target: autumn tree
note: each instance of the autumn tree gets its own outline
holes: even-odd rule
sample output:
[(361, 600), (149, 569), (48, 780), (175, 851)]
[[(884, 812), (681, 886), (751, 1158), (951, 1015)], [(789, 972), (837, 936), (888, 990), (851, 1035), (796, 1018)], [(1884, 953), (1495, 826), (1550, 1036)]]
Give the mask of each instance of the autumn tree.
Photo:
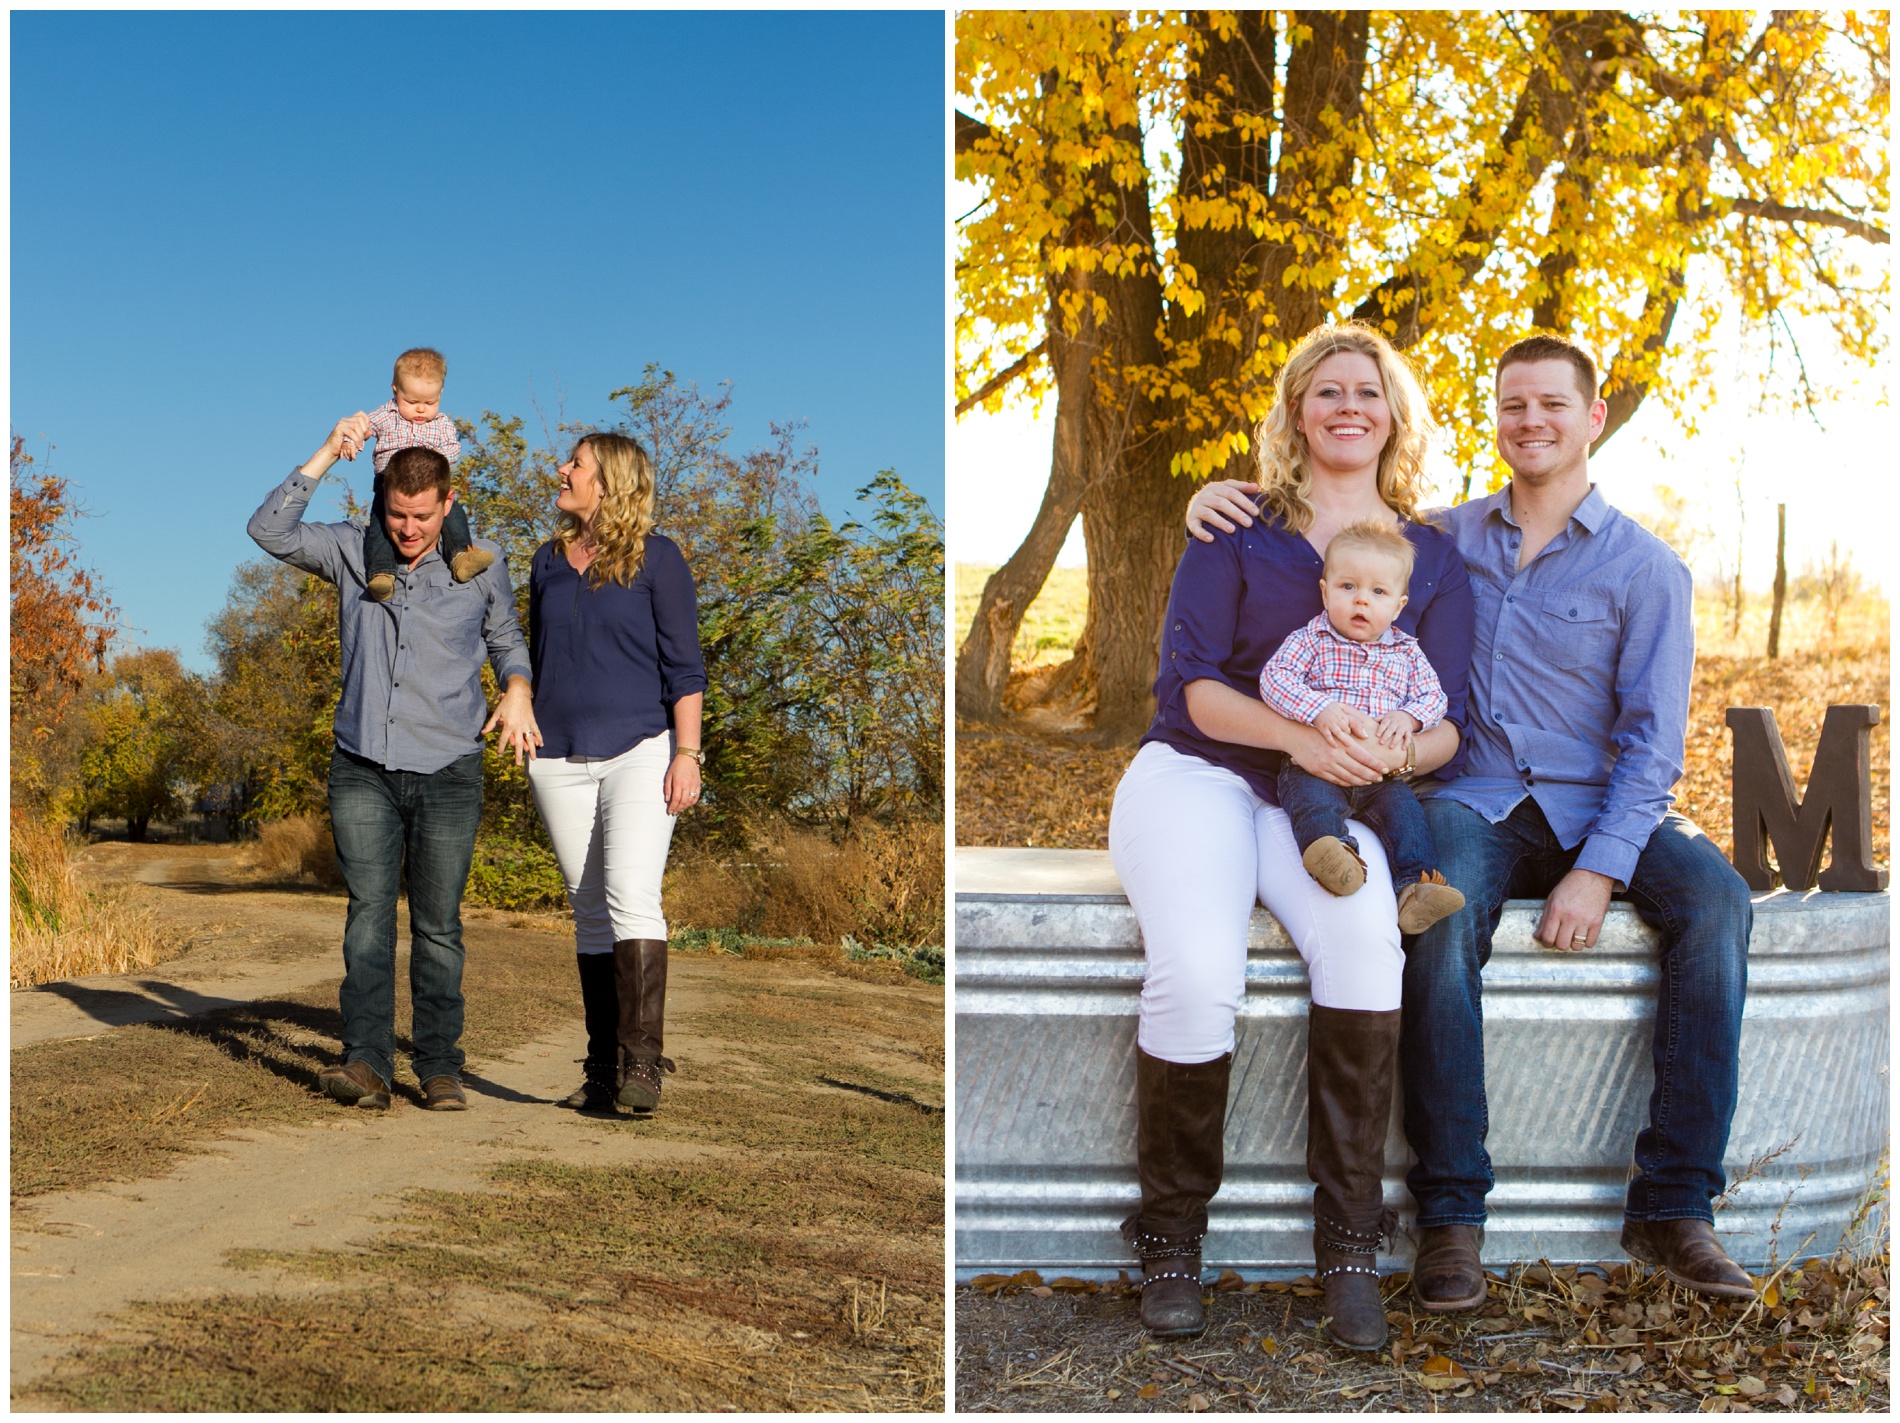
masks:
[(168, 648), (124, 652), (113, 660), (109, 675), (91, 683), (76, 807), (85, 818), (104, 816), (126, 819), (130, 839), (144, 840), (151, 820), (169, 818), (187, 809), (197, 793), (216, 772), (219, 743), (205, 680), (183, 668), (176, 653)]
[(59, 752), (70, 739), (70, 714), (89, 678), (102, 671), (115, 628), (113, 608), (91, 572), (78, 563), (72, 523), (78, 512), (67, 481), (35, 463), (17, 433), (10, 441), (10, 720), (11, 788), (15, 806), (44, 805), (56, 791), (71, 758)]
[(269, 557), (244, 563), (236, 569), (225, 604), (207, 625), (207, 648), (217, 664), (210, 697), (221, 727), (219, 779), (237, 783), (244, 819), (270, 820), (323, 811), (327, 802), (327, 774), (334, 744), (333, 719), (341, 688), (335, 586)]
[[(1375, 323), (1412, 355), (1449, 433), (1466, 495), (1501, 477), (1485, 445), (1490, 369), (1503, 346), (1534, 329), (1563, 330), (1598, 351), (1606, 371), (1607, 441), (1653, 393), (1693, 429), (1693, 408), (1709, 392), (1708, 333), (1727, 310), (1786, 358), (1799, 326), (1818, 321), (1856, 363), (1879, 356), (1888, 277), (1869, 249), (1886, 243), (1887, 17), (1826, 12), (967, 12), (957, 18), (957, 169), (984, 199), (959, 225), (958, 410), (1054, 392), (1056, 439), (1043, 507), (1021, 549), (988, 583), (956, 669), (960, 713), (996, 715), (1015, 631), (1079, 513), (1089, 554), (1089, 617), (1074, 658), (1044, 691), (1094, 715), (1095, 735), (1112, 743), (1136, 736), (1152, 714), (1149, 687), (1189, 480), (1250, 472), (1250, 436), (1289, 346), (1319, 323), (1352, 318)], [(1786, 386), (1801, 400), (1825, 399), (1800, 368)]]

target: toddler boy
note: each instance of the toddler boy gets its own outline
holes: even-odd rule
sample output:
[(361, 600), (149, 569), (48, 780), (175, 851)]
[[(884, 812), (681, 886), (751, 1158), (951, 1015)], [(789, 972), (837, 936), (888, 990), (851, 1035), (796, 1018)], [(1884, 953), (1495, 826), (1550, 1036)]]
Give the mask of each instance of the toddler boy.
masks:
[[(1396, 526), (1366, 520), (1341, 529), (1328, 544), (1321, 584), (1325, 612), (1287, 637), (1260, 674), (1260, 690), (1268, 705), (1290, 719), (1310, 724), (1337, 746), (1358, 735), (1395, 747), (1444, 718), (1448, 701), (1416, 638), (1391, 626), (1403, 607), (1416, 552)], [(1344, 822), (1349, 815), (1361, 820), (1378, 835), (1387, 852), (1397, 892), (1399, 928), (1416, 934), (1463, 906), (1464, 898), (1435, 868), (1435, 848), (1422, 810), (1408, 783), (1391, 778), (1363, 787), (1340, 787), (1304, 771), (1288, 757), (1276, 785), (1308, 873), (1331, 894), (1350, 895), (1365, 883), (1365, 865)]]
[[(391, 400), (368, 414), (375, 443), (373, 501), (364, 546), (367, 597), (381, 602), (393, 595), (399, 559), (384, 522), (383, 472), (398, 449), (417, 446), (438, 450), (453, 464), (461, 451), (452, 420), (440, 412), (440, 399), (446, 375), (446, 358), (431, 348), (415, 348), (404, 352), (395, 360)], [(450, 506), (441, 531), (440, 552), (457, 582), (467, 582), (495, 562), (493, 553), (472, 546), (467, 515), (459, 502)], [(357, 448), (345, 445), (344, 458), (355, 460)]]

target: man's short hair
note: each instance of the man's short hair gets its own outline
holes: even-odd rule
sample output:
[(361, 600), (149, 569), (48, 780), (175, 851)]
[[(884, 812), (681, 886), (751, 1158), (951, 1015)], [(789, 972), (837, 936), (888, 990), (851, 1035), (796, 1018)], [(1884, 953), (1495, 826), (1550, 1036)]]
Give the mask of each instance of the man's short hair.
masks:
[(1537, 335), (1519, 341), (1507, 348), (1498, 361), (1497, 376), (1513, 364), (1559, 360), (1569, 363), (1576, 373), (1580, 389), (1587, 403), (1593, 403), (1598, 397), (1598, 370), (1593, 358), (1578, 344), (1566, 337), (1558, 335)]
[(1381, 554), (1395, 561), (1400, 567), (1400, 582), (1407, 586), (1415, 564), (1416, 552), (1413, 544), (1396, 525), (1378, 520), (1363, 520), (1346, 526), (1333, 535), (1327, 546), (1324, 561), (1324, 573), (1330, 579), (1336, 556), (1357, 548)]
[(417, 445), (398, 450), (385, 468), (382, 478), (384, 492), (413, 496), (433, 489), (440, 498), (446, 498), (451, 486), (449, 460), (439, 451)]
[(400, 384), (405, 377), (442, 383), (446, 377), (446, 360), (440, 353), (432, 348), (412, 348), (399, 355), (395, 362), (392, 384)]

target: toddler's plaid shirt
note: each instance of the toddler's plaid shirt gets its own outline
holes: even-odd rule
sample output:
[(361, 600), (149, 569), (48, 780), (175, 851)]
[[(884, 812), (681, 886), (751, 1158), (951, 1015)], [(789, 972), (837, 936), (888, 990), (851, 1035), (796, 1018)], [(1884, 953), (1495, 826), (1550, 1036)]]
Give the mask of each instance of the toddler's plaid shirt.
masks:
[(1325, 706), (1338, 701), (1374, 717), (1402, 709), (1417, 718), (1426, 731), (1445, 716), (1448, 702), (1436, 675), (1416, 638), (1391, 625), (1375, 643), (1358, 643), (1339, 634), (1324, 612), (1286, 637), (1260, 674), (1260, 693), (1268, 705), (1288, 718), (1309, 724)]
[(394, 453), (403, 448), (421, 446), (439, 451), (452, 463), (459, 457), (460, 447), (451, 418), (442, 414), (425, 423), (417, 424), (404, 419), (398, 412), (393, 400), (370, 412), (369, 417), (375, 440), (373, 463), (375, 474), (382, 474)]

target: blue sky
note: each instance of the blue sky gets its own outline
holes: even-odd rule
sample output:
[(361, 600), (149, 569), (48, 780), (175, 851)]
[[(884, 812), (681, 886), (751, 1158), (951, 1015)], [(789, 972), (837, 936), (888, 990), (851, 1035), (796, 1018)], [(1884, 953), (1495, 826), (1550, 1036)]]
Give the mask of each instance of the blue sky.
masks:
[[(392, 357), (410, 344), (434, 344), (449, 356), (444, 410), (472, 419), (485, 408), (534, 419), (532, 399), (577, 421), (609, 418), (608, 394), (655, 361), (706, 388), (732, 380), (735, 452), (766, 442), (768, 422), (802, 419), (821, 459), (819, 495), (834, 515), (885, 466), (943, 508), (943, 19), (937, 12), (792, 14), (15, 13), (12, 17), (11, 426), (76, 485), (92, 516), (79, 524), (82, 551), (121, 608), (131, 642), (176, 648), (202, 669), (203, 624), (222, 604), (235, 565), (258, 554), (242, 531), (250, 511), (342, 414), (386, 400)], [(367, 498), (368, 467), (343, 474)], [(327, 488), (312, 512), (340, 518)]]

